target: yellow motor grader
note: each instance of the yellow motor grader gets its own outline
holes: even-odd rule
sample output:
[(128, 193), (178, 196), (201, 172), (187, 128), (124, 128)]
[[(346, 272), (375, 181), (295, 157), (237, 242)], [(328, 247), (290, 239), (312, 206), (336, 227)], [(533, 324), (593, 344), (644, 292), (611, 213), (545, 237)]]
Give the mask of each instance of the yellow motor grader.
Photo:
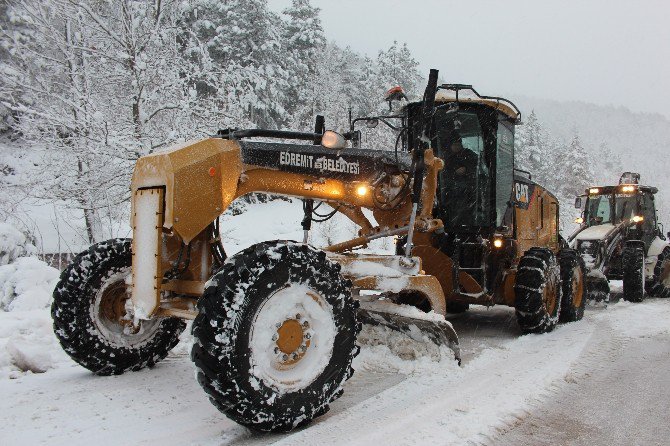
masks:
[[(314, 132), (228, 129), (208, 139), (184, 144), (138, 159), (132, 180), (132, 239), (117, 239), (96, 244), (75, 258), (63, 273), (54, 293), (52, 312), (56, 336), (73, 359), (98, 375), (118, 374), (156, 364), (175, 346), (187, 320), (193, 320), (194, 343), (191, 354), (198, 380), (214, 405), (236, 422), (261, 431), (291, 430), (326, 412), (353, 372), (352, 360), (358, 352), (357, 335), (363, 323), (399, 330), (421, 342), (436, 342), (450, 347), (459, 360), (458, 337), (444, 315), (466, 309), (469, 304), (512, 306), (523, 332), (547, 332), (560, 320), (579, 320), (584, 310), (584, 267), (580, 256), (566, 247), (558, 235), (558, 200), (530, 179), (530, 174), (514, 169), (513, 138), (521, 114), (509, 100), (479, 95), (471, 86), (454, 84), (437, 85), (437, 71), (433, 69), (422, 101), (406, 104), (393, 115), (357, 118), (344, 135), (325, 130), (323, 118), (317, 118)], [(316, 210), (315, 200), (325, 203), (361, 227), (357, 238), (320, 249), (303, 242), (275, 240), (259, 243), (227, 258), (217, 219), (235, 200), (255, 191), (303, 198), (303, 228), (308, 236)], [(362, 149), (359, 125), (375, 126), (381, 122), (397, 131), (396, 150)], [(398, 237), (397, 254), (375, 255), (354, 252), (381, 237)], [(390, 99), (404, 96), (393, 90)], [(266, 142), (275, 139), (304, 142)]]

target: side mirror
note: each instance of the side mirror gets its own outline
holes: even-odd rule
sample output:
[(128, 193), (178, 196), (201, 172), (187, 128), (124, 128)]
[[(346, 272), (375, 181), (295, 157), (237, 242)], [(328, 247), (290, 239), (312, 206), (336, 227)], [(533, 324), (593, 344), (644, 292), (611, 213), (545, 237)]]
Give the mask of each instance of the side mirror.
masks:
[(579, 196), (575, 198), (575, 202), (574, 205), (576, 209), (581, 209), (582, 205), (582, 198)]

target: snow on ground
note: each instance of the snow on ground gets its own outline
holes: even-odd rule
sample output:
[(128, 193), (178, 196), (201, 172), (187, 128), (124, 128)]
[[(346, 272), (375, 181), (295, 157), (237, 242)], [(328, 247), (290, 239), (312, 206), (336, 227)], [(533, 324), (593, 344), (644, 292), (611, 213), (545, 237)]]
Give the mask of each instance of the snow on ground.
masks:
[[(616, 340), (654, 336), (670, 336), (670, 300), (651, 299), (640, 304), (616, 303), (603, 310), (589, 310), (583, 321), (560, 326), (550, 334), (521, 336), (512, 310), (505, 307), (479, 308), (449, 318), (461, 340), (463, 366), (459, 368), (447, 353), (438, 360), (428, 353), (412, 361), (401, 359), (383, 345), (365, 345), (353, 364), (357, 372), (346, 385), (343, 397), (332, 404), (331, 411), (304, 429), (281, 435), (258, 435), (224, 418), (209, 402), (193, 376), (194, 370), (188, 356), (190, 337), (186, 333), (181, 344), (155, 368), (113, 377), (96, 377), (66, 358), (52, 332), (48, 305), (57, 272), (33, 258), (20, 258), (14, 263), (0, 267), (4, 311), (0, 311), (0, 426), (0, 444), (122, 444), (200, 444), (204, 445), (273, 444), (475, 444), (488, 441), (495, 433), (572, 379), (573, 369), (587, 366), (606, 367), (606, 356), (585, 358), (585, 346), (594, 339)], [(229, 254), (264, 239), (302, 239), (300, 201), (267, 204), (239, 216), (226, 216), (221, 227)], [(312, 243), (322, 246), (351, 236), (352, 226), (337, 217), (327, 226), (314, 228)], [(373, 246), (375, 251), (392, 250), (392, 244)], [(391, 344), (399, 341), (389, 334)]]
[(450, 360), (435, 361), (425, 358), (407, 362), (391, 354), (385, 346), (364, 347), (354, 364), (356, 373), (345, 387), (345, 395), (333, 404), (331, 411), (306, 428), (290, 434), (261, 436), (236, 425), (217, 412), (193, 378), (193, 369), (183, 344), (156, 368), (114, 377), (96, 377), (54, 352), (54, 369), (42, 374), (16, 374), (13, 379), (0, 379), (0, 422), (3, 426), (0, 436), (2, 444), (88, 444), (93, 441), (100, 445), (125, 443), (140, 444), (191, 444), (214, 445), (254, 444), (468, 444), (486, 441), (501, 426), (514, 420), (536, 403), (571, 379), (571, 370), (582, 360), (583, 347), (593, 338), (616, 339), (647, 336), (651, 333), (669, 335), (670, 301), (652, 299), (640, 304), (617, 303), (599, 311), (589, 311), (583, 321), (561, 326), (550, 334), (518, 337), (517, 328), (509, 325), (514, 313), (505, 308), (477, 309), (451, 319), (466, 349), (467, 360), (461, 368)]

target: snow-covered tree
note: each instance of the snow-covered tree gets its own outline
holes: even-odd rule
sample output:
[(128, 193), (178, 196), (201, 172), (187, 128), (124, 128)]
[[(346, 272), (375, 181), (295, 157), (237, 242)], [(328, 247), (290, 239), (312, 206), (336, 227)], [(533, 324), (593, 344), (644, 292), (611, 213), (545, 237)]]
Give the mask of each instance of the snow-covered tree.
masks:
[(529, 115), (522, 126), (517, 127), (516, 134), (516, 149), (515, 158), (518, 168), (532, 172), (535, 177), (544, 179), (554, 163), (553, 145), (548, 134), (544, 130), (538, 119), (534, 109)]
[[(11, 9), (12, 16), (31, 30), (29, 36), (5, 33), (10, 58), (3, 66), (4, 78), (2, 88), (4, 103), (20, 116), (18, 127), (28, 140), (46, 149), (31, 189), (38, 197), (59, 200), (83, 210), (90, 242), (100, 240), (101, 212), (117, 212), (128, 199), (128, 185), (133, 163), (138, 157), (176, 140), (211, 131), (216, 109), (200, 101), (195, 90), (193, 72), (202, 75), (203, 58), (183, 60), (177, 24), (179, 12), (173, 3), (159, 1), (109, 0), (16, 0)], [(199, 72), (192, 66), (198, 61)]]
[(285, 97), (290, 76), (284, 67), (281, 39), (281, 19), (267, 8), (267, 0), (193, 0), (185, 12), (189, 18), (190, 25), (195, 35), (206, 46), (213, 61), (222, 71), (214, 89), (231, 126), (250, 123), (263, 127), (276, 128), (283, 127), (290, 117), (283, 106), (286, 102)]
[(395, 86), (401, 86), (409, 97), (415, 100), (420, 99), (423, 92), (422, 90), (425, 85), (423, 77), (418, 70), (418, 63), (414, 58), (406, 43), (400, 45), (395, 40), (392, 45), (385, 51), (380, 51), (377, 58), (377, 63), (378, 81), (382, 89), (388, 89)]
[(619, 177), (624, 170), (621, 158), (618, 154), (613, 152), (607, 145), (604, 140), (599, 146), (595, 156), (596, 166), (596, 173), (595, 180), (601, 184), (617, 184)]
[(291, 81), (287, 86), (285, 109), (291, 117), (291, 126), (300, 129), (309, 129), (315, 116), (314, 105), (317, 99), (315, 95), (317, 91), (315, 87), (319, 81), (317, 70), (320, 56), (321, 58), (326, 45), (326, 40), (319, 16), (319, 8), (313, 7), (308, 0), (293, 0), (291, 6), (282, 12), (286, 17), (282, 32), (282, 40), (286, 57), (284, 66), (291, 77)]

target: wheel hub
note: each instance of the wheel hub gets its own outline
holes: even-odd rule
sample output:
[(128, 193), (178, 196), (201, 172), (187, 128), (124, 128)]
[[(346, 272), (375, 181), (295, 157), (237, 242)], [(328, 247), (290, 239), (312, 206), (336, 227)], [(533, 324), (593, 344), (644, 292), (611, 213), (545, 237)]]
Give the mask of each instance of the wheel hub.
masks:
[(309, 347), (311, 335), (309, 328), (309, 323), (307, 320), (301, 321), (301, 317), (298, 313), (295, 319), (287, 319), (278, 327), (277, 332), (274, 337), (276, 345), (275, 352), (278, 356), (281, 364), (292, 365), (299, 361), (303, 358)]
[(547, 282), (544, 289), (544, 296), (545, 307), (548, 314), (553, 315), (555, 311), (558, 304), (557, 294), (558, 286), (558, 281), (556, 275), (550, 273)]
[(292, 391), (303, 388), (311, 383), (329, 363), (332, 354), (337, 331), (330, 306), (320, 294), (302, 284), (291, 284), (271, 294), (258, 310), (253, 323), (250, 338), (251, 363), (255, 376), (281, 392)]
[(128, 312), (126, 307), (129, 299), (129, 295), (127, 291), (126, 285), (124, 280), (120, 280), (111, 284), (103, 290), (99, 308), (100, 316), (105, 322), (121, 326), (132, 333), (137, 333), (139, 330), (139, 326), (134, 326), (132, 318), (128, 317)]

